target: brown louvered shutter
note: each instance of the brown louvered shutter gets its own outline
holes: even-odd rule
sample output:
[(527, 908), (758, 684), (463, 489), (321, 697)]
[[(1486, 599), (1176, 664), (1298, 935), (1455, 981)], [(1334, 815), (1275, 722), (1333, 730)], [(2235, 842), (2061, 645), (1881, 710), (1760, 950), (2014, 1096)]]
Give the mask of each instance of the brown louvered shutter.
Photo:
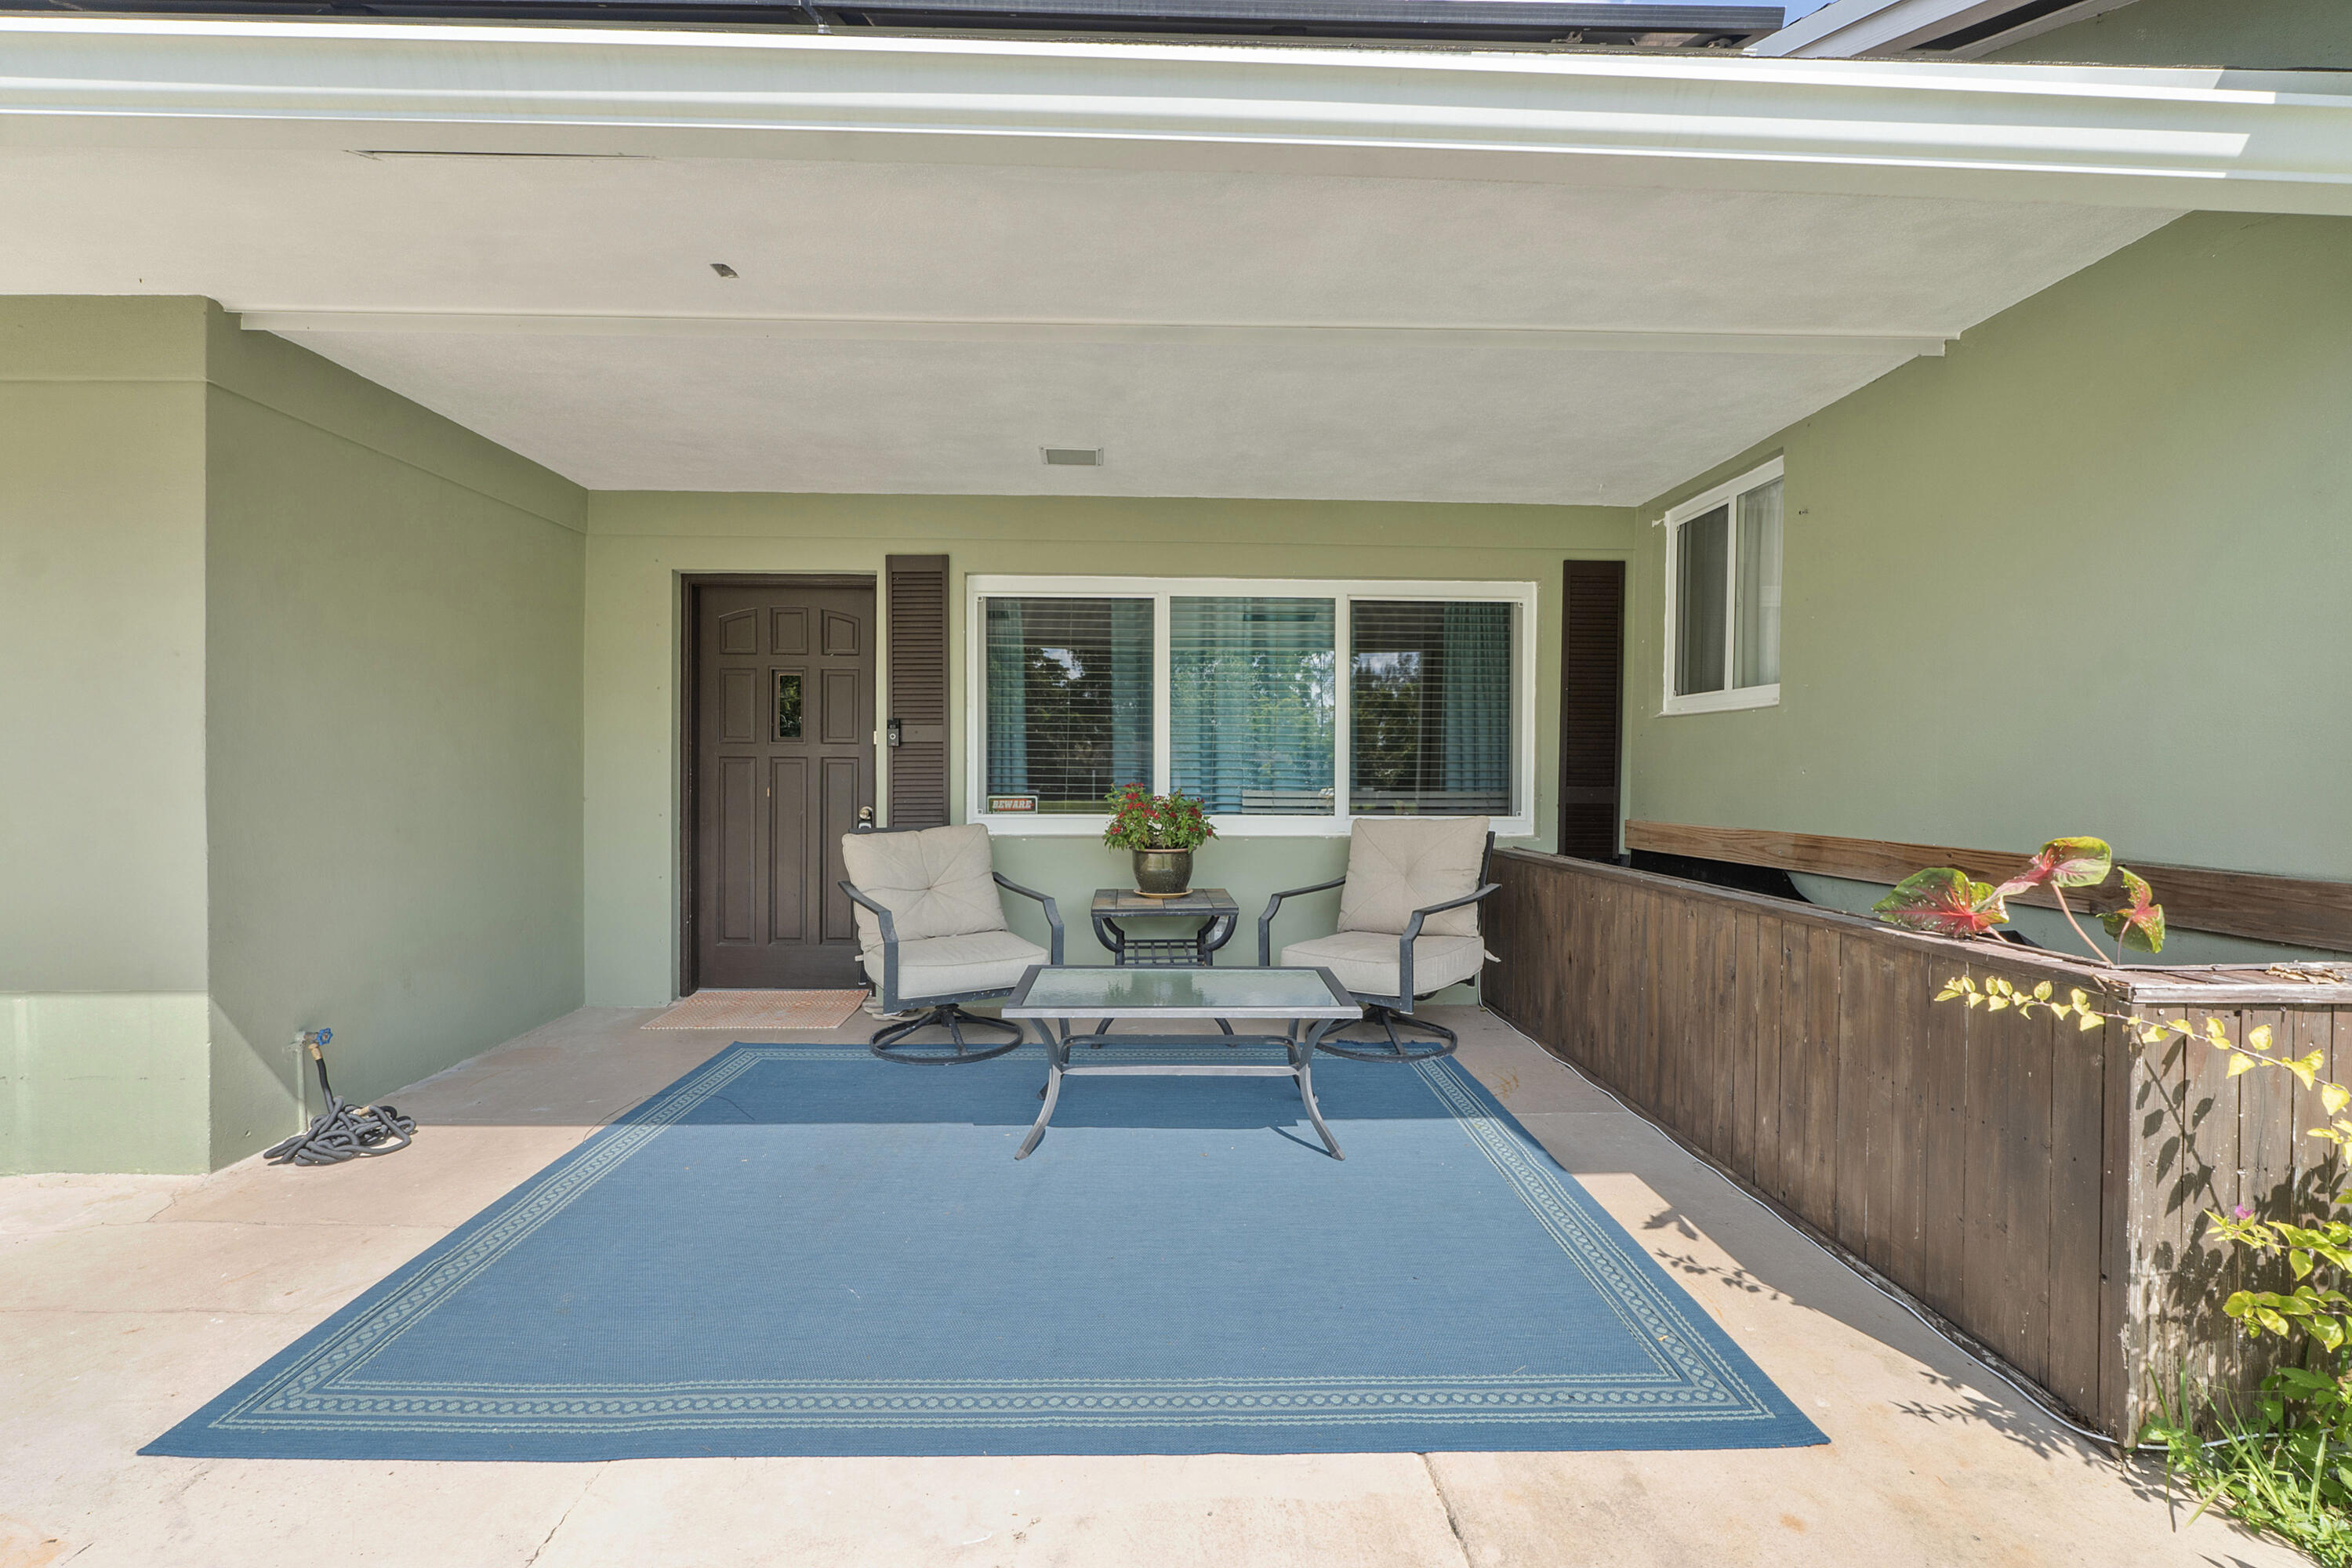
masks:
[(889, 742), (887, 826), (897, 829), (944, 826), (950, 819), (948, 792), (949, 616), (947, 556), (889, 556), (886, 560), (888, 656), (887, 734)]
[(1602, 861), (1613, 857), (1617, 847), (1619, 759), (1622, 700), (1624, 564), (1619, 561), (1570, 561), (1565, 563), (1562, 642), (1559, 853)]

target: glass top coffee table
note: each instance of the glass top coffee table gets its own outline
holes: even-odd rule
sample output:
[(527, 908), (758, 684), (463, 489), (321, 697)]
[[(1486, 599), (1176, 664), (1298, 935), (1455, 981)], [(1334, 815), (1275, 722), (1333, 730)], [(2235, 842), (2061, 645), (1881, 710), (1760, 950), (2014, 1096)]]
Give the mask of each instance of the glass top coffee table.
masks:
[[(1336, 1027), (1360, 1017), (1361, 1010), (1327, 968), (1110, 968), (1039, 965), (1030, 968), (1000, 1011), (1006, 1019), (1039, 1019), (1050, 1057), (1041, 1112), (1014, 1159), (1024, 1159), (1037, 1146), (1052, 1119), (1064, 1077), (1084, 1075), (1163, 1076), (1287, 1076), (1293, 1078), (1311, 1122), (1333, 1158), (1345, 1158), (1316, 1106), (1311, 1083), (1311, 1061), (1317, 1044)], [(1071, 1066), (1074, 1047), (1201, 1046), (1283, 1046), (1287, 1065), (1100, 1061)], [(1227, 1036), (1070, 1033), (1071, 1017), (1114, 1020), (1213, 1019), (1228, 1027), (1235, 1021), (1281, 1022), (1284, 1032)]]

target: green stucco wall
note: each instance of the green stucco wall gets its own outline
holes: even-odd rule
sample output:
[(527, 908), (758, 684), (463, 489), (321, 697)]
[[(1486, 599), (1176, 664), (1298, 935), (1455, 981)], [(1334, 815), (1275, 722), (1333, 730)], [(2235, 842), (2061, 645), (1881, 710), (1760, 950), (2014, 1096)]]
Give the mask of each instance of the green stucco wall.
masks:
[(296, 1125), (291, 1034), (309, 1024), (335, 1026), (338, 1088), (362, 1099), (436, 1070), (578, 1004), (581, 994), (580, 625), (584, 555), (575, 487), (285, 342), (247, 332), (198, 299), (0, 299), (0, 1170), (204, 1170), (249, 1152)]
[(2008, 61), (2162, 66), (2220, 66), (2258, 69), (2352, 68), (2352, 5), (2344, 0), (2137, 0), (2135, 4), (2047, 32), (1990, 54), (1987, 58)]
[[(1554, 819), (1559, 592), (1562, 562), (1571, 557), (1622, 557), (1632, 543), (1631, 512), (1622, 509), (1028, 498), (696, 495), (601, 492), (590, 499), (586, 685), (588, 994), (593, 1005), (643, 1006), (665, 1003), (676, 993), (679, 577), (710, 572), (879, 572), (887, 553), (947, 553), (950, 562), (953, 799), (963, 800), (963, 578), (971, 573), (1531, 581), (1538, 584), (1538, 840), (1547, 840)], [(1000, 868), (1062, 900), (1076, 962), (1100, 961), (1082, 910), (1094, 888), (1127, 879), (1117, 855), (1087, 839), (1000, 837)], [(1205, 884), (1228, 887), (1253, 915), (1269, 891), (1333, 876), (1344, 861), (1344, 839), (1234, 837), (1203, 850), (1195, 874)], [(1279, 934), (1295, 938), (1329, 929), (1328, 896), (1286, 916)], [(1045, 929), (1023, 900), (1008, 900), (1008, 911), (1041, 941)], [(1254, 962), (1254, 924), (1225, 952), (1227, 961)]]
[(0, 1169), (202, 1169), (207, 1078), (204, 711), (204, 318), (199, 302), (179, 300), (107, 301), (26, 298), (0, 300)]
[(211, 994), (213, 1163), (227, 1163), (274, 1139), (295, 1119), (293, 1034), (328, 1025), (338, 1091), (364, 1100), (420, 1079), (579, 1005), (583, 993), (581, 904), (582, 491), (501, 448), (275, 336), (244, 331), (215, 312), (209, 361), (206, 563)]
[[(1657, 820), (1997, 847), (2091, 831), (2145, 860), (2334, 879), (2352, 879), (2352, 638), (2343, 632), (2351, 570), (2352, 219), (2191, 215), (1972, 330), (1945, 357), (1914, 362), (1643, 509), (1631, 644), (1630, 815)], [(1787, 462), (1782, 701), (1768, 710), (1661, 717), (1663, 530), (1648, 526), (1671, 503), (1778, 452)]]

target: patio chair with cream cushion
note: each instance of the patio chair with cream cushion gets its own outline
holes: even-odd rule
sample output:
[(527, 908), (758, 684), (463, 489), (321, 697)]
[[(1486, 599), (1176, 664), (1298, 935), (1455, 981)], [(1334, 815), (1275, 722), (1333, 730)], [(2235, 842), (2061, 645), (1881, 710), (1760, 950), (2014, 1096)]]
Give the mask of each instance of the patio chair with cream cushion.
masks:
[[(1343, 878), (1274, 894), (1259, 921), (1259, 963), (1273, 963), (1272, 924), (1284, 900), (1336, 888), (1342, 889), (1337, 932), (1282, 948), (1281, 967), (1326, 967), (1366, 1010), (1363, 1024), (1382, 1029), (1385, 1044), (1327, 1037), (1320, 1048), (1364, 1061), (1412, 1061), (1451, 1054), (1457, 1043), (1454, 1031), (1413, 1015), (1416, 1003), (1451, 985), (1475, 980), (1487, 958), (1477, 924), (1478, 903), (1497, 889), (1486, 878), (1494, 840), (1486, 817), (1360, 818), (1352, 826), (1347, 874)], [(1409, 1019), (1430, 1038), (1400, 1037), (1397, 1025)]]
[[(837, 884), (855, 904), (863, 965), (886, 1016), (918, 1009), (918, 1016), (889, 1023), (868, 1042), (875, 1055), (887, 1060), (933, 1065), (955, 1065), (989, 1059), (1018, 1047), (1025, 1037), (1019, 1023), (967, 1013), (962, 1005), (1005, 997), (1032, 965), (1062, 963), (1064, 932), (1055, 900), (994, 872), (989, 830), (981, 824), (905, 831), (851, 833), (842, 839), (844, 865), (850, 876)], [(1038, 900), (1049, 924), (1051, 947), (1042, 948), (1009, 930), (999, 889)], [(1008, 1032), (1010, 1042), (975, 1049), (968, 1047), (963, 1031), (969, 1026)], [(908, 1045), (907, 1037), (933, 1026), (946, 1028), (949, 1039)]]

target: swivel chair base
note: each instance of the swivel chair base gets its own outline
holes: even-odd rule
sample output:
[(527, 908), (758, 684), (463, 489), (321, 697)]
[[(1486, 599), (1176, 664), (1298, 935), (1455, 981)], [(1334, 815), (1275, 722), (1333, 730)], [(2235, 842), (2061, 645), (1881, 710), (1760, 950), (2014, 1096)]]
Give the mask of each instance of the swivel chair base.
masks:
[[(912, 1018), (889, 1025), (870, 1037), (869, 1051), (881, 1059), (911, 1065), (963, 1065), (991, 1059), (1018, 1048), (1026, 1039), (1020, 1023), (968, 1013), (956, 1003), (944, 1003), (924, 1008)], [(962, 1031), (966, 1026), (1011, 1033), (1010, 1043), (976, 1048), (967, 1044)], [(930, 1026), (947, 1028), (950, 1041), (907, 1042), (906, 1037)]]
[[(1427, 1019), (1405, 1014), (1381, 1003), (1367, 1003), (1361, 1023), (1346, 1025), (1318, 1043), (1318, 1049), (1354, 1060), (1388, 1063), (1426, 1060), (1454, 1054), (1458, 1045), (1457, 1032)], [(1371, 1041), (1339, 1039), (1343, 1030), (1368, 1026), (1380, 1026), (1385, 1037), (1385, 1048), (1380, 1048)], [(1401, 1019), (1435, 1037), (1431, 1039), (1402, 1038), (1396, 1027)]]

